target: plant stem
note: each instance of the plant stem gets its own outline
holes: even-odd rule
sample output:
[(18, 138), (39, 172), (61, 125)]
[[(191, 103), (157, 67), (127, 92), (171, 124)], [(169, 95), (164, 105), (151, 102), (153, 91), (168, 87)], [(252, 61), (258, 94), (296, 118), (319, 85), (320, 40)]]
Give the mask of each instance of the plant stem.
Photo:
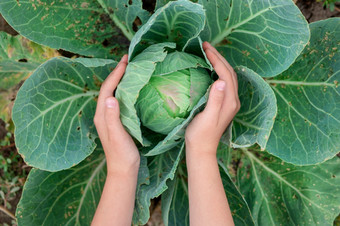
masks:
[(116, 25), (117, 26), (119, 27), (122, 32), (126, 37), (127, 38), (128, 38), (131, 42), (133, 35), (123, 23), (119, 20), (115, 14), (109, 11), (107, 6), (104, 2), (103, 0), (98, 0), (99, 4), (103, 7), (106, 12), (110, 17)]
[(0, 151), (1, 150), (2, 151), (7, 149), (11, 147), (14, 147), (15, 145), (15, 143), (12, 143), (12, 144), (5, 146), (1, 147)]
[(334, 9), (339, 12), (340, 12), (340, 9), (338, 7), (334, 6)]
[(5, 208), (6, 207), (0, 206), (0, 211), (1, 211), (13, 219), (16, 220), (16, 219), (15, 215)]

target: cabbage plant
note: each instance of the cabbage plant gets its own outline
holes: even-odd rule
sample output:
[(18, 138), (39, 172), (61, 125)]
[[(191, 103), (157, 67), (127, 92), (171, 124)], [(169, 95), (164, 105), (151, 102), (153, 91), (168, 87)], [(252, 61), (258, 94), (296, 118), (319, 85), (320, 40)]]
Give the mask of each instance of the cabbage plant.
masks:
[[(99, 201), (106, 175), (104, 154), (93, 123), (97, 97), (101, 84), (117, 64), (116, 60), (128, 50), (129, 62), (125, 74), (115, 93), (120, 105), (122, 123), (138, 146), (141, 156), (133, 224), (142, 225), (149, 220), (151, 199), (161, 198), (162, 215), (165, 225), (189, 225), (188, 200), (184, 137), (186, 127), (197, 113), (204, 109), (210, 85), (217, 77), (202, 49), (202, 41), (209, 41), (234, 67), (238, 77), (241, 109), (221, 138), (218, 155), (221, 177), (236, 225), (330, 225), (340, 211), (340, 160), (336, 155), (340, 149), (340, 52), (340, 18), (334, 18), (309, 24), (291, 0), (238, 1), (226, 0), (200, 0), (196, 3), (185, 0), (155, 2), (155, 9), (151, 12), (144, 10), (141, 0), (131, 0), (35, 1), (1, 0), (0, 12), (10, 25), (23, 36), (39, 44), (76, 53), (81, 57), (73, 58), (55, 57), (38, 66), (22, 86), (16, 98), (12, 115), (15, 126), (16, 146), (26, 163), (34, 167), (28, 177), (16, 214), (19, 225), (89, 225)], [(1, 59), (0, 71), (8, 76), (2, 62), (12, 62), (11, 70), (23, 68), (31, 62), (19, 62), (8, 53)], [(1, 40), (2, 46), (12, 50), (16, 48)]]

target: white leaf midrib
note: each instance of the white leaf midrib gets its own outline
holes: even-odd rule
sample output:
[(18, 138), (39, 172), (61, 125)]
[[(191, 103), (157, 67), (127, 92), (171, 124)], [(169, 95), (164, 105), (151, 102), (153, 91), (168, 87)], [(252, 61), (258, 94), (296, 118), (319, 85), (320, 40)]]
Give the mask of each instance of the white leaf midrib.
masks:
[(277, 178), (280, 182), (282, 182), (299, 194), (301, 198), (305, 199), (318, 208), (326, 212), (328, 212), (328, 211), (311, 200), (302, 193), (293, 185), (286, 180), (279, 174), (267, 166), (253, 154), (246, 149), (242, 148), (243, 153), (245, 153), (251, 161), (253, 163), (253, 160), (257, 163), (265, 170), (270, 174)]
[(63, 104), (68, 101), (73, 101), (79, 98), (89, 96), (94, 96), (98, 95), (99, 92), (97, 91), (89, 91), (85, 93), (81, 93), (74, 95), (71, 96), (56, 102), (52, 105), (43, 111), (42, 111), (29, 123), (23, 128), (20, 131), (16, 131), (16, 136), (17, 136), (23, 131), (27, 128), (38, 119), (42, 116), (47, 115), (45, 114), (52, 110), (56, 107)]
[[(266, 12), (275, 8), (283, 7), (280, 5), (276, 5), (278, 6), (272, 6), (263, 9), (254, 14), (253, 14), (246, 19), (228, 28), (230, 20), (228, 20), (228, 21), (223, 32), (216, 36), (211, 42), (212, 45), (214, 46), (224, 39), (226, 37), (230, 35), (233, 30), (245, 24), (255, 18)], [(231, 7), (229, 15), (231, 15), (233, 7)]]

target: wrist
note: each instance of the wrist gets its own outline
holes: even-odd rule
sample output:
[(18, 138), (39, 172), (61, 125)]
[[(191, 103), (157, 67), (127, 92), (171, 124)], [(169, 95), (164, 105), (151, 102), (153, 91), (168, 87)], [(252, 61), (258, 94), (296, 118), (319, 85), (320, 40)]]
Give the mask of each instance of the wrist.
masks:
[(187, 163), (194, 162), (195, 162), (195, 164), (207, 162), (217, 162), (216, 149), (211, 147), (206, 147), (188, 146), (190, 147), (186, 147), (186, 159)]
[(123, 164), (107, 164), (107, 174), (108, 176), (115, 175), (115, 176), (119, 175), (127, 177), (138, 175), (139, 168), (140, 164), (140, 158), (139, 158), (135, 161), (128, 164), (127, 163)]
[(191, 143), (186, 141), (185, 144), (187, 156), (188, 155), (195, 157), (199, 157), (201, 156), (209, 158), (216, 158), (218, 143), (216, 144), (207, 142), (203, 145), (198, 143)]
[(196, 173), (200, 174), (203, 170), (204, 171), (208, 169), (218, 168), (218, 163), (217, 159), (216, 154), (212, 154), (211, 152), (197, 152), (194, 150), (191, 152), (187, 152), (186, 155), (186, 164), (187, 166), (188, 174), (193, 174), (191, 173), (198, 174)]

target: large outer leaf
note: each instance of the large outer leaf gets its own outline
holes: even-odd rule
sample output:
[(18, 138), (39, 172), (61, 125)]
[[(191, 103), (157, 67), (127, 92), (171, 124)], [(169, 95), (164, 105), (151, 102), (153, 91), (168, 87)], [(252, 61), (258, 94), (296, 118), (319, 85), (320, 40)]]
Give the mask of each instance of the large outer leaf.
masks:
[[(169, 188), (162, 196), (162, 214), (165, 225), (189, 225), (189, 213), (188, 192), (188, 188), (186, 170), (183, 166), (179, 166), (176, 178), (172, 181), (168, 181)], [(231, 180), (223, 164), (219, 163), (219, 167), (223, 185), (225, 190), (228, 201), (232, 214), (234, 222), (236, 226), (243, 225), (248, 226), (255, 225), (253, 220), (248, 206), (245, 200), (240, 193), (234, 184)], [(213, 206), (213, 202), (211, 205)]]
[(155, 12), (144, 26), (140, 28), (133, 38), (129, 50), (129, 59), (131, 59), (137, 55), (147, 47), (155, 43), (168, 42), (175, 42), (176, 44), (177, 50), (182, 51), (190, 40), (196, 38), (203, 29), (205, 22), (205, 14), (201, 5), (185, 0), (180, 0), (176, 1), (170, 2)]
[(126, 69), (125, 74), (117, 88), (116, 93), (116, 97), (120, 104), (120, 117), (123, 124), (129, 133), (135, 138), (143, 145), (147, 145), (148, 143), (142, 136), (142, 132), (140, 126), (141, 125), (135, 108), (135, 104), (137, 100), (140, 91), (148, 82), (155, 69), (156, 63), (164, 60), (167, 54), (165, 48), (175, 48), (175, 43), (161, 43), (150, 46), (146, 49), (129, 63)]
[(84, 55), (99, 57), (113, 57), (118, 56), (126, 50), (128, 42), (120, 33), (120, 31), (114, 24), (96, 0), (92, 0), (76, 1), (72, 0), (58, 1), (47, 0), (39, 1), (29, 0), (25, 1), (9, 0), (1, 0), (0, 5), (0, 12), (9, 24), (22, 35), (35, 42), (41, 44), (54, 48), (59, 49), (59, 48)]
[[(15, 125), (15, 131), (16, 145), (20, 154), (22, 155), (26, 163), (37, 168), (50, 171), (56, 171), (69, 168), (78, 163), (91, 154), (95, 147), (94, 139), (97, 137), (93, 122), (93, 117), (96, 106), (95, 98), (98, 94), (100, 84), (104, 79), (117, 64), (113, 61), (105, 66), (91, 67), (92, 66), (84, 67), (84, 63), (78, 63), (79, 60), (73, 60), (65, 58), (53, 58), (42, 65), (29, 77), (19, 91), (13, 109), (13, 121)], [(96, 64), (101, 60), (94, 60)]]
[(142, 4), (143, 4), (141, 0), (98, 0), (98, 1), (109, 15), (110, 17), (121, 30), (128, 39), (131, 40), (135, 32), (133, 28), (135, 19), (139, 19), (141, 24), (144, 24), (149, 17), (149, 12), (142, 8)]
[(151, 203), (150, 200), (160, 195), (168, 188), (167, 183), (168, 179), (173, 180), (175, 175), (176, 170), (180, 160), (181, 160), (184, 147), (184, 144), (177, 146), (171, 150), (165, 153), (152, 157), (148, 158), (149, 177), (145, 177), (145, 173), (139, 175), (139, 179), (143, 180), (143, 178), (147, 181), (141, 184), (138, 189), (137, 194), (135, 208), (134, 218), (133, 220), (135, 224), (146, 224), (150, 216), (149, 208)]
[(222, 181), (226, 194), (235, 225), (244, 225), (246, 226), (255, 225), (253, 218), (252, 218), (250, 210), (247, 203), (242, 195), (232, 181), (229, 175), (227, 170), (221, 162), (219, 162), (220, 176), (221, 174)]
[(254, 153), (244, 150), (244, 155), (241, 160), (242, 164), (238, 171), (238, 185), (250, 208), (257, 225), (277, 225), (281, 224), (288, 225), (332, 225), (334, 218), (340, 213), (340, 169), (339, 171), (340, 159), (337, 157), (322, 164), (311, 166), (296, 166), (286, 163), (275, 157), (269, 155), (264, 152), (260, 153)]
[(198, 37), (191, 40), (187, 45), (184, 50), (184, 51), (195, 55), (205, 59), (206, 62), (209, 67), (209, 68), (212, 72), (214, 69), (207, 57), (205, 52), (203, 48), (203, 43), (202, 39), (198, 36)]
[[(223, 142), (220, 142), (217, 149), (217, 153), (216, 155), (219, 162), (219, 163), (225, 167), (232, 167), (232, 154), (233, 148), (229, 145)], [(230, 176), (234, 176), (233, 174)], [(232, 180), (234, 179), (233, 177)]]
[(221, 52), (232, 66), (244, 65), (265, 77), (275, 76), (285, 70), (291, 65), (307, 43), (309, 39), (309, 34), (308, 25), (304, 17), (294, 3), (288, 0), (263, 0), (259, 1), (237, 0), (199, 0), (206, 10), (207, 18), (206, 26), (201, 36), (203, 41), (210, 41)]
[(168, 0), (156, 0), (155, 9), (156, 10), (162, 7), (168, 3), (170, 1)]
[(22, 80), (30, 75), (41, 63), (50, 58), (58, 55), (57, 51), (51, 49), (47, 47), (41, 46), (28, 40), (20, 35), (16, 36), (12, 36), (4, 32), (0, 32), (0, 118), (6, 122), (10, 119), (10, 115), (12, 102), (12, 94), (10, 90)]
[(256, 143), (260, 145), (262, 149), (265, 149), (268, 140), (272, 129), (277, 111), (276, 100), (275, 95), (268, 84), (257, 74), (248, 68), (242, 67), (237, 67), (235, 70), (238, 76), (239, 93), (239, 97), (241, 104), (241, 108), (240, 110), (233, 120), (233, 126), (232, 128), (233, 132), (232, 147), (249, 147)]
[[(188, 192), (188, 188), (187, 179), (181, 174), (177, 173), (175, 179), (168, 182), (168, 189), (162, 195), (161, 204), (163, 221), (166, 226), (170, 225), (171, 226), (189, 226), (189, 207)], [(182, 167), (179, 167), (179, 170), (183, 170)]]
[(310, 24), (311, 32), (312, 33), (310, 43), (292, 66), (286, 71), (274, 79), (267, 80), (275, 92), (278, 103), (278, 114), (267, 147), (268, 151), (273, 154), (288, 162), (301, 165), (319, 163), (331, 158), (340, 150), (340, 89), (339, 85), (340, 77), (340, 18), (334, 18)]
[(15, 85), (23, 79), (31, 74), (40, 64), (48, 59), (59, 55), (56, 51), (51, 49), (47, 47), (41, 46), (33, 42), (32, 42), (21, 36), (12, 36), (4, 32), (0, 32), (0, 89), (9, 89)]
[(60, 225), (90, 225), (100, 199), (106, 176), (106, 167), (104, 154), (102, 149), (94, 152), (91, 156), (75, 167), (59, 172), (48, 172), (37, 169), (32, 169), (24, 186), (22, 197), (19, 203), (16, 211), (16, 215), (19, 225), (39, 225), (43, 226)]

